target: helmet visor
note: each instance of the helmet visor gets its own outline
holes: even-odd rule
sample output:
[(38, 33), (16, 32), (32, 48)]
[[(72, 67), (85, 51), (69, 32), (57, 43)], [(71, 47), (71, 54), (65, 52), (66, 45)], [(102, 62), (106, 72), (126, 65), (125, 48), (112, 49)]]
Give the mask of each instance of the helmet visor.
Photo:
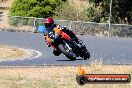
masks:
[(47, 28), (52, 26), (52, 24), (46, 23), (45, 24), (46, 29)]

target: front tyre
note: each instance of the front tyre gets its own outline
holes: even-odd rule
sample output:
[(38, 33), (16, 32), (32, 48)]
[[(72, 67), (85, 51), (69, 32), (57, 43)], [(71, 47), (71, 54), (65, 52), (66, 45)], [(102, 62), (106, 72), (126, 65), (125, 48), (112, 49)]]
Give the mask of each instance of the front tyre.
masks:
[(71, 51), (67, 51), (61, 43), (58, 47), (63, 54), (69, 59), (72, 60), (76, 60), (76, 58), (75, 54)]
[(88, 51), (84, 54), (83, 59), (86, 60), (90, 58), (90, 53)]
[(81, 49), (81, 57), (85, 60), (90, 58), (90, 54), (88, 50), (87, 50), (85, 45), (82, 45), (80, 49)]

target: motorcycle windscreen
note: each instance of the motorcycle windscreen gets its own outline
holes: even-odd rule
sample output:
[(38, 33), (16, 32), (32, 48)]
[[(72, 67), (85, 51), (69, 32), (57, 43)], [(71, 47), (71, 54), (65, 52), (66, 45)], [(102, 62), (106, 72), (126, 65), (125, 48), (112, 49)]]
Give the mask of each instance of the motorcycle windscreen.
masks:
[(46, 29), (45, 26), (41, 25), (40, 25), (36, 28), (38, 34), (39, 33), (46, 33)]

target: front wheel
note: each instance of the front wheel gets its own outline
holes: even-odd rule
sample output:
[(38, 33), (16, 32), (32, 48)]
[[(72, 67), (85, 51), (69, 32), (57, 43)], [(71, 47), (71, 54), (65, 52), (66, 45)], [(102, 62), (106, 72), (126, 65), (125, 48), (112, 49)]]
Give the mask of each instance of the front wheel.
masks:
[(88, 50), (87, 50), (85, 45), (82, 45), (80, 49), (81, 49), (81, 57), (85, 60), (90, 58), (90, 54)]
[(87, 53), (86, 51), (83, 57), (84, 61), (85, 60), (90, 58), (90, 54), (87, 50)]
[(69, 59), (72, 60), (76, 60), (76, 55), (70, 50), (66, 50), (62, 44), (61, 43), (58, 47), (63, 54)]

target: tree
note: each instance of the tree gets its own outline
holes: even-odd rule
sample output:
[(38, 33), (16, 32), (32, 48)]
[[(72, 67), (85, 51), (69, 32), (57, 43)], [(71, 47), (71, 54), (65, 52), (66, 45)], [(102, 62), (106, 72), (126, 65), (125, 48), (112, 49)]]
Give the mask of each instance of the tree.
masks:
[(56, 8), (55, 13), (55, 18), (60, 19), (71, 20), (78, 21), (76, 20), (87, 21), (88, 19), (88, 18), (85, 10), (81, 11), (79, 11), (79, 10), (75, 8), (75, 6), (70, 5), (69, 2), (67, 2), (60, 5), (60, 6)]
[[(112, 23), (127, 23), (132, 24), (132, 4), (131, 0), (113, 0), (112, 5)], [(98, 6), (94, 7), (97, 8), (99, 8), (97, 7), (101, 8), (100, 14), (101, 12), (100, 17), (101, 17), (100, 20), (100, 22), (102, 18), (106, 19), (107, 21), (109, 16), (110, 10), (109, 11), (110, 1), (112, 0), (90, 0), (91, 3), (97, 4), (98, 2)]]
[(102, 0), (89, 0), (89, 3), (93, 3), (93, 7), (95, 7), (99, 6), (100, 2), (104, 1)]
[(54, 14), (54, 12), (55, 8), (59, 6), (62, 2), (67, 1), (65, 0), (15, 0), (12, 5), (10, 11), (10, 15), (15, 16), (30, 16), (43, 18), (49, 16), (53, 16)]

